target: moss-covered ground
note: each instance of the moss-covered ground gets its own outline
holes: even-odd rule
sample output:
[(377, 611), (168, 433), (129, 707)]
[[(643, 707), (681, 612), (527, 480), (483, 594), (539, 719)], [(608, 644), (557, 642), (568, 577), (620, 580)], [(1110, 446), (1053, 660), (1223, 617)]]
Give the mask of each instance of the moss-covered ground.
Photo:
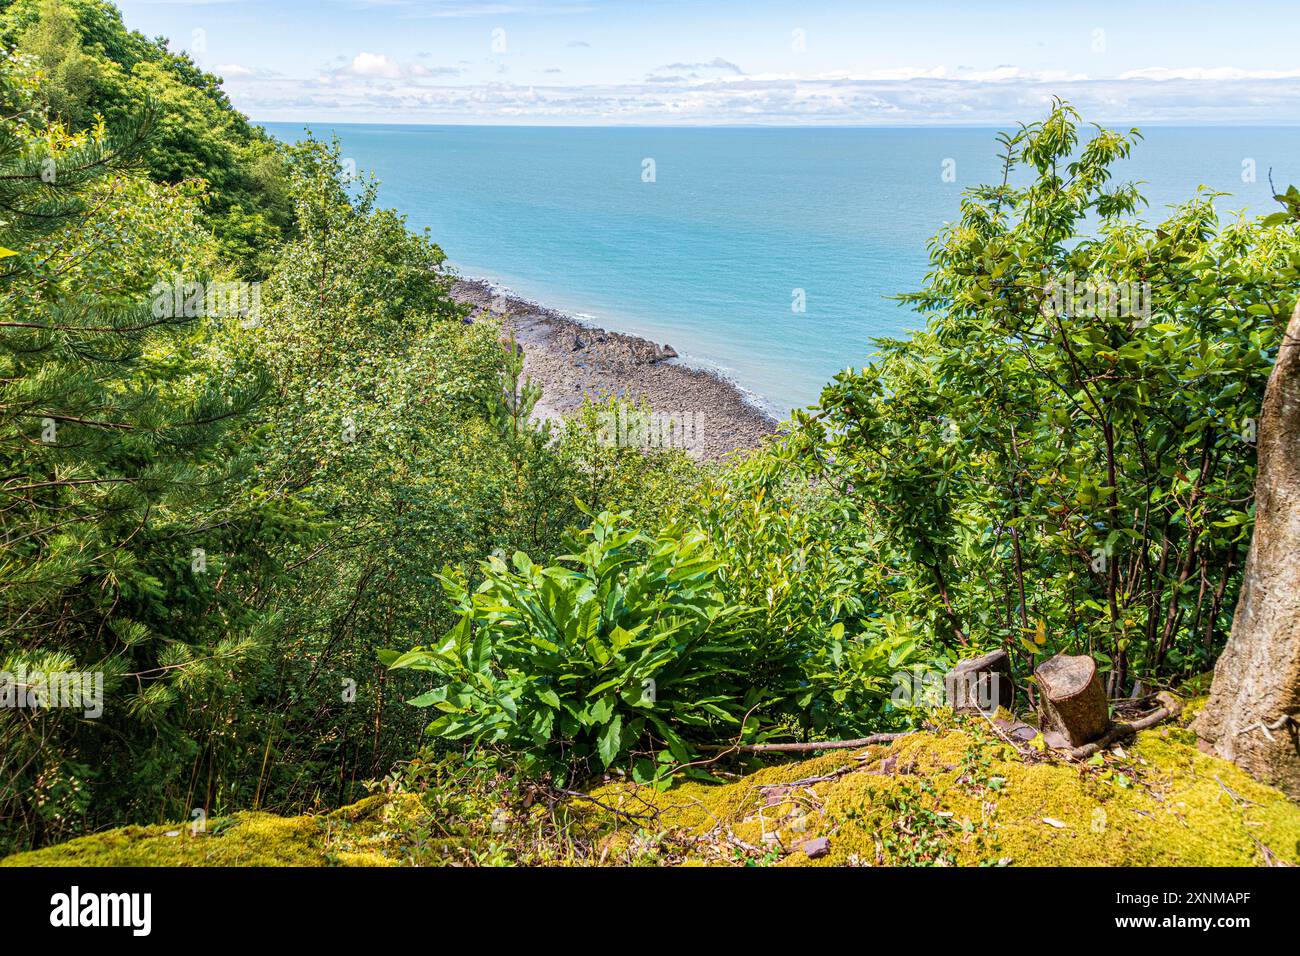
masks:
[(769, 766), (727, 783), (682, 782), (663, 792), (614, 780), (559, 808), (545, 801), (497, 805), (401, 792), (380, 794), (333, 813), (290, 817), (250, 811), (209, 821), (205, 832), (192, 833), (188, 824), (125, 827), (5, 859), (0, 866), (77, 865), (280, 866), (535, 863), (690, 865), (1026, 865), (1113, 866), (1176, 865), (1243, 866), (1300, 862), (1300, 807), (1230, 764), (1197, 751), (1191, 732), (1176, 725), (1158, 727), (1087, 762), (1070, 761), (1009, 743), (984, 721), (966, 719), (883, 746), (831, 752), (813, 759)]

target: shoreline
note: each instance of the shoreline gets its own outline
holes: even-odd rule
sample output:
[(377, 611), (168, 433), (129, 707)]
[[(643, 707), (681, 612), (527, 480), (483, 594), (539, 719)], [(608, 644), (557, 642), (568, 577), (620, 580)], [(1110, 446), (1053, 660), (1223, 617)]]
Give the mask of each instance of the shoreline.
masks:
[(452, 300), (470, 307), (472, 321), (497, 320), (513, 333), (524, 354), (524, 373), (544, 390), (533, 415), (559, 421), (579, 410), (584, 398), (598, 399), (611, 395), (649, 405), (656, 413), (689, 415), (695, 424), (695, 437), (686, 450), (702, 461), (719, 461), (729, 452), (757, 447), (764, 436), (776, 433), (779, 422), (748, 399), (740, 387), (713, 370), (684, 365), (674, 349), (639, 336), (603, 329), (569, 314), (500, 289), (488, 280), (455, 276), (450, 293)]

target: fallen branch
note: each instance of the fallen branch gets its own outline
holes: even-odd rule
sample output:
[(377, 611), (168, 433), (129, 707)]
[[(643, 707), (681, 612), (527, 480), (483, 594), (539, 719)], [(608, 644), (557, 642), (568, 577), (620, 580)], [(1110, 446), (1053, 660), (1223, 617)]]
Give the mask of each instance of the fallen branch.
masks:
[(849, 766), (841, 768), (830, 774), (822, 776), (803, 778), (785, 783), (779, 783), (759, 785), (759, 789), (791, 789), (809, 786), (819, 783), (836, 780), (845, 775), (859, 771), (861, 767), (853, 766)]
[(1096, 754), (1118, 740), (1154, 726), (1167, 719), (1177, 716), (1183, 709), (1182, 702), (1172, 694), (1162, 692), (1156, 695), (1163, 706), (1144, 717), (1127, 723), (1116, 723), (1098, 740), (1078, 747), (1070, 748), (1066, 751), (1070, 756), (1079, 759), (1086, 759)]
[(1240, 806), (1259, 806), (1261, 805), (1238, 794), (1226, 785), (1222, 781), (1216, 774), (1215, 779), (1223, 790)]
[[(638, 814), (610, 805), (591, 795), (579, 791), (562, 788), (547, 784), (541, 784), (534, 788), (552, 797), (561, 796), (588, 801), (605, 811), (632, 824), (642, 825), (646, 823), (657, 819), (660, 811), (640, 798), (636, 797), (642, 804), (650, 808), (650, 813)], [(549, 801), (553, 807), (559, 801), (553, 799)]]
[(887, 744), (897, 739), (910, 735), (916, 731), (893, 733), (882, 733), (852, 740), (822, 741), (803, 743), (788, 743), (716, 746), (710, 749), (748, 753), (791, 753), (812, 752), (839, 749), (853, 749), (872, 745)]

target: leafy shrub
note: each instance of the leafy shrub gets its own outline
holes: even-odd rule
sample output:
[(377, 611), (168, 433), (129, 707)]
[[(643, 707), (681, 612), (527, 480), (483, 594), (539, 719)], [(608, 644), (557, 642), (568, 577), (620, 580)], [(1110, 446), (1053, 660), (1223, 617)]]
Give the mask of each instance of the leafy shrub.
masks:
[(442, 712), (427, 728), (438, 737), (507, 745), (536, 754), (535, 764), (568, 777), (584, 769), (607, 768), (625, 756), (635, 757), (634, 776), (644, 781), (657, 773), (649, 754), (658, 753), (660, 765), (693, 760), (692, 741), (714, 742), (757, 732), (757, 720), (751, 715), (772, 696), (748, 678), (753, 646), (752, 611), (723, 599), (717, 563), (703, 533), (677, 524), (653, 538), (629, 527), (625, 516), (603, 512), (572, 541), (573, 554), (560, 556), (564, 565), (540, 567), (520, 551), (513, 556), (513, 570), (497, 556), (482, 565), (484, 581), (471, 593), (462, 574), (441, 577), (461, 619), (440, 644), (382, 656), (391, 667), (430, 670), (443, 683), (410, 702)]
[(930, 652), (925, 627), (911, 617), (886, 611), (880, 607), (881, 574), (872, 536), (863, 528), (861, 510), (828, 483), (815, 484), (791, 473), (774, 454), (763, 453), (733, 463), (705, 487), (693, 515), (705, 530), (722, 566), (719, 573), (728, 600), (755, 608), (755, 635), (750, 678), (781, 692), (783, 706), (770, 716), (804, 737), (853, 737), (910, 721), (912, 715), (891, 705), (894, 675), (921, 662)]

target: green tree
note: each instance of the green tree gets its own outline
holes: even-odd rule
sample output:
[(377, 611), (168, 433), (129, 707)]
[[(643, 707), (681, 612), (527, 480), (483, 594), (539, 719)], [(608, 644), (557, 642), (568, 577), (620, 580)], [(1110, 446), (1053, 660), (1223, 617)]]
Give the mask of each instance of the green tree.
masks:
[(38, 17), (22, 33), (17, 51), (35, 57), (46, 77), (42, 90), (51, 111), (71, 128), (78, 129), (88, 125), (92, 118), (89, 108), (99, 74), (97, 61), (83, 51), (76, 18), (62, 0), (41, 0)]
[(11, 59), (3, 72), (3, 99), (12, 106), (0, 137), (0, 196), (5, 222), (1, 243), (16, 253), (0, 262), (0, 535), (0, 670), (43, 674), (102, 673), (103, 715), (84, 721), (76, 711), (8, 709), (0, 723), (4, 785), (0, 805), (10, 837), (33, 841), (56, 838), (140, 799), (157, 798), (169, 778), (141, 779), (151, 751), (170, 758), (176, 737), (156, 732), (170, 723), (176, 706), (219, 685), (257, 643), (257, 626), (220, 592), (224, 543), (251, 515), (239, 492), (248, 463), (231, 432), (260, 394), (257, 374), (238, 384), (224, 380), (214, 359), (211, 333), (199, 318), (158, 311), (148, 299), (152, 282), (174, 272), (195, 272), (210, 263), (211, 250), (196, 227), (197, 205), (193, 188), (153, 184), (131, 168), (146, 138), (140, 124), (113, 138), (98, 132), (69, 136), (30, 107), (31, 84)]
[(857, 502), (866, 525), (878, 533), (883, 566), (879, 605), (927, 622), (934, 639), (946, 646), (1009, 647), (1027, 668), (1040, 655), (1062, 650), (1093, 653), (1109, 666), (1112, 690), (1204, 672), (1216, 656), (1235, 595), (1251, 523), (1255, 419), (1296, 285), (1277, 281), (1298, 248), (1294, 225), (1218, 220), (1211, 194), (1201, 193), (1152, 228), (1136, 218), (1141, 199), (1133, 185), (1111, 183), (1111, 165), (1128, 154), (1136, 137), (1103, 130), (1082, 141), (1075, 111), (1059, 103), (1047, 119), (1002, 138), (1004, 181), (967, 192), (959, 219), (935, 238), (926, 288), (903, 298), (929, 317), (927, 329), (905, 341), (886, 341), (871, 368), (842, 374), (824, 391), (819, 412), (801, 417), (788, 453)]
[(200, 70), (186, 53), (172, 53), (163, 39), (150, 39), (124, 28), (119, 11), (107, 0), (0, 0), (0, 47), (32, 54), (43, 68), (40, 97), (74, 134), (87, 128), (101, 115), (112, 129), (124, 129), (138, 122), (144, 112), (153, 112), (152, 134), (137, 156), (153, 181), (173, 185), (188, 181), (207, 187), (200, 219), (215, 235), (225, 263), (245, 278), (264, 278), (275, 258), (276, 246), (290, 235), (293, 220), (281, 147), (232, 107), (218, 77)]

